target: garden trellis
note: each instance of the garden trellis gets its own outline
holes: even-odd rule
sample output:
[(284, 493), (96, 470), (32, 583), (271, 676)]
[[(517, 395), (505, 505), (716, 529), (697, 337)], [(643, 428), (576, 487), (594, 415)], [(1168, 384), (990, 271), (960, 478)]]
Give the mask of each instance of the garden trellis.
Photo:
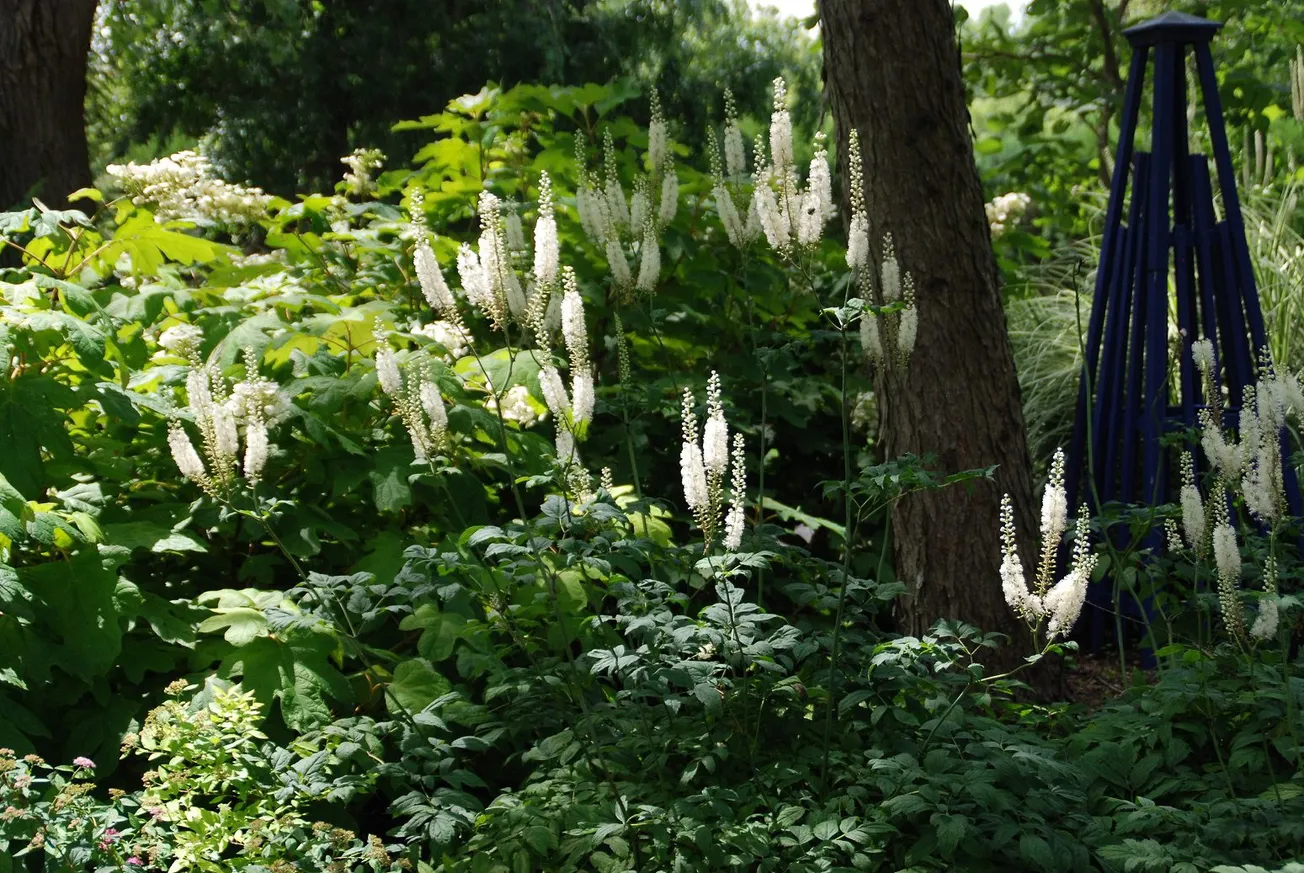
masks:
[[(1191, 344), (1205, 336), (1212, 342), (1230, 426), (1236, 423), (1245, 387), (1255, 382), (1259, 354), (1267, 353), (1267, 338), (1244, 227), (1209, 43), (1222, 24), (1179, 12), (1168, 12), (1125, 31), (1133, 51), (1084, 355), (1084, 363), (1068, 466), (1068, 497), (1097, 506), (1112, 502), (1155, 505), (1170, 500), (1176, 489), (1163, 437), (1172, 431), (1195, 428), (1203, 403), (1200, 375), (1191, 354)], [(1202, 107), (1211, 156), (1191, 150), (1189, 58), (1193, 59), (1196, 107)], [(1152, 66), (1153, 97), (1150, 152), (1134, 148), (1148, 69)], [(1301, 511), (1299, 485), (1289, 463), (1282, 465), (1287, 503), (1292, 515)], [(1177, 337), (1176, 367), (1172, 361), (1173, 327)]]
[[(1156, 504), (1170, 499), (1170, 460), (1161, 442), (1166, 432), (1195, 428), (1203, 401), (1199, 374), (1190, 352), (1192, 342), (1209, 337), (1227, 395), (1225, 407), (1234, 424), (1245, 386), (1255, 383), (1257, 357), (1268, 345), (1247, 243), (1209, 44), (1222, 24), (1171, 11), (1126, 31), (1133, 53), (1085, 349), (1083, 373), (1069, 458), (1069, 497), (1095, 504), (1114, 502)], [(1188, 48), (1192, 54), (1220, 197), (1221, 217), (1217, 210), (1209, 155), (1191, 151), (1188, 118)], [(1153, 59), (1153, 115), (1150, 152), (1133, 151), (1147, 69)], [(1292, 515), (1300, 512), (1300, 492), (1292, 466), (1284, 465), (1287, 500)], [(1174, 368), (1170, 348), (1174, 325), (1180, 351)]]

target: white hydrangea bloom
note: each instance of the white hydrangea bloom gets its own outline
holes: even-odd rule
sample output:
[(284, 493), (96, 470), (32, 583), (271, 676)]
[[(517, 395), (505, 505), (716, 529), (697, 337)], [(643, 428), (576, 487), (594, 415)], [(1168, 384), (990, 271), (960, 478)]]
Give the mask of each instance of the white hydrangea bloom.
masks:
[(203, 338), (203, 332), (198, 326), (187, 323), (180, 323), (172, 326), (163, 331), (158, 338), (158, 345), (165, 350), (182, 357), (187, 357), (197, 353)]

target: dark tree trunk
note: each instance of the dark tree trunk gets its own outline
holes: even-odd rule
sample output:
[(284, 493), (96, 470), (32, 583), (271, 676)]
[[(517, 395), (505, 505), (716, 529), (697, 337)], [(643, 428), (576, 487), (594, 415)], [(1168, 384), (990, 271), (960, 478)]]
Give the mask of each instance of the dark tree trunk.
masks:
[(849, 130), (859, 130), (865, 167), (865, 193), (873, 241), (891, 232), (902, 271), (914, 275), (919, 317), (917, 346), (906, 368), (892, 368), (880, 382), (887, 456), (936, 453), (938, 469), (949, 472), (999, 465), (994, 481), (905, 498), (892, 517), (897, 573), (909, 590), (899, 607), (904, 632), (920, 634), (939, 618), (960, 619), (987, 631), (1003, 631), (1023, 640), (1022, 626), (1004, 602), (998, 572), (1000, 558), (999, 501), (1005, 491), (1015, 500), (1022, 553), (1035, 549), (1034, 507), (1023, 418), (980, 181), (975, 167), (951, 8), (947, 0), (820, 0), (827, 91), (839, 132), (839, 155), (845, 155)]
[(34, 195), (53, 207), (64, 205), (67, 194), (91, 184), (84, 118), (88, 57), (96, 0), (0, 0), (0, 210), (22, 204)]

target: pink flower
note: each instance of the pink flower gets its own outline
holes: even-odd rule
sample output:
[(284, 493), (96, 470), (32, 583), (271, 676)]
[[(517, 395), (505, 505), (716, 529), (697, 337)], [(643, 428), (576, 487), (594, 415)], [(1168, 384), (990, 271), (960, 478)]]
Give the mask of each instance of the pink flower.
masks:
[(73, 759), (73, 765), (79, 768), (86, 769), (94, 769), (96, 765), (92, 760), (84, 756), (80, 756)]
[(126, 859), (125, 863), (130, 866), (143, 866), (143, 862), (141, 858), (137, 856), (131, 856)]

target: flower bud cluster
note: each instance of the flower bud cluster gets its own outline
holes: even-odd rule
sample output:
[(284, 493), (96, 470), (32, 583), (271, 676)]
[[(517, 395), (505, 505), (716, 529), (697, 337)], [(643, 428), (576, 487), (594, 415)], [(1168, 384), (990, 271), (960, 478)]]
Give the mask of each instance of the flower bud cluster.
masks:
[[(647, 172), (634, 180), (631, 196), (627, 197), (621, 181), (614, 142), (610, 130), (604, 132), (603, 149), (604, 175), (600, 183), (598, 176), (587, 169), (583, 143), (577, 138), (576, 149), (581, 174), (576, 199), (581, 226), (591, 241), (602, 249), (607, 259), (613, 284), (626, 298), (635, 290), (645, 294), (654, 291), (659, 281), (661, 265), (660, 236), (678, 210), (678, 179), (672, 156), (667, 126), (658, 97), (654, 92), (652, 100), (652, 117), (648, 131)], [(627, 252), (638, 257), (637, 273), (632, 269)]]
[(276, 384), (258, 375), (257, 360), (252, 351), (245, 351), (245, 378), (230, 387), (212, 366), (199, 360), (196, 339), (190, 347), (191, 366), (186, 379), (188, 411), (200, 436), (201, 451), (197, 450), (181, 420), (177, 417), (170, 422), (168, 441), (173, 458), (183, 476), (199, 485), (212, 496), (219, 499), (241, 473), (251, 485), (260, 479), (271, 452), (269, 431), (285, 414), (290, 404)]
[(1001, 508), (1002, 559), (1000, 573), (1003, 593), (1007, 604), (1038, 634), (1044, 620), (1047, 643), (1068, 635), (1081, 613), (1096, 560), (1089, 547), (1089, 525), (1085, 507), (1081, 508), (1075, 527), (1075, 543), (1069, 572), (1056, 583), (1054, 579), (1058, 552), (1068, 521), (1068, 508), (1064, 482), (1065, 457), (1062, 450), (1057, 450), (1043, 497), (1041, 519), (1041, 550), (1033, 586), (1029, 589), (1017, 548), (1013, 506), (1008, 493), (1003, 497)]
[(736, 551), (741, 542), (745, 527), (745, 440), (739, 432), (734, 434), (732, 454), (730, 450), (728, 427), (724, 414), (719, 374), (713, 371), (708, 381), (706, 422), (699, 433), (694, 396), (689, 388), (684, 391), (682, 410), (681, 478), (686, 502), (703, 534), (708, 550), (721, 530), (721, 514), (725, 507), (725, 477), (732, 461), (729, 504), (723, 523), (724, 547), (729, 551)]
[[(775, 78), (774, 83), (774, 105), (769, 132), (770, 159), (768, 165), (762, 165), (763, 153), (760, 142), (757, 147), (755, 180), (751, 208), (769, 245), (784, 257), (791, 256), (795, 247), (810, 248), (819, 242), (825, 225), (835, 212), (832, 197), (831, 176), (822, 132), (815, 136), (815, 155), (810, 166), (805, 187), (800, 186), (794, 159), (791, 117), (787, 107), (787, 89), (783, 78)], [(741, 236), (726, 226), (732, 240), (736, 235), (746, 239), (746, 225)]]
[(425, 367), (419, 366), (410, 369), (405, 380), (395, 355), (385, 336), (377, 335), (378, 346), (375, 358), (377, 373), (383, 392), (391, 398), (407, 430), (418, 462), (426, 462), (430, 456), (446, 449), (448, 441), (448, 423), (447, 410), (437, 385), (431, 381)]
[[(1237, 640), (1246, 637), (1244, 610), (1239, 587), (1243, 573), (1240, 548), (1228, 505), (1230, 495), (1238, 493), (1252, 518), (1274, 532), (1283, 521), (1286, 507), (1281, 437), (1290, 417), (1297, 421), (1304, 410), (1304, 396), (1298, 376), (1279, 372), (1266, 348), (1261, 351), (1256, 384), (1243, 388), (1235, 438), (1226, 429), (1216, 349), (1209, 337), (1191, 342), (1191, 359), (1200, 374), (1206, 405), (1200, 412), (1201, 443), (1213, 480), (1209, 500), (1202, 502), (1194, 476), (1194, 458), (1187, 452), (1182, 459), (1183, 484), (1179, 495), (1187, 542), (1200, 554), (1211, 543), (1217, 573), (1220, 608), (1226, 628)], [(1275, 558), (1264, 569), (1265, 591), (1250, 635), (1263, 640), (1275, 635), (1278, 618)]]
[(342, 179), (345, 192), (348, 196), (360, 198), (372, 195), (376, 190), (375, 177), (383, 166), (386, 156), (381, 150), (358, 148), (351, 154), (340, 159), (349, 169)]
[(232, 184), (215, 177), (211, 162), (197, 152), (186, 150), (144, 165), (133, 163), (108, 165), (106, 172), (119, 181), (134, 203), (151, 206), (159, 220), (183, 219), (205, 221), (227, 226), (236, 226), (252, 223), (266, 216), (271, 200), (261, 189)]

